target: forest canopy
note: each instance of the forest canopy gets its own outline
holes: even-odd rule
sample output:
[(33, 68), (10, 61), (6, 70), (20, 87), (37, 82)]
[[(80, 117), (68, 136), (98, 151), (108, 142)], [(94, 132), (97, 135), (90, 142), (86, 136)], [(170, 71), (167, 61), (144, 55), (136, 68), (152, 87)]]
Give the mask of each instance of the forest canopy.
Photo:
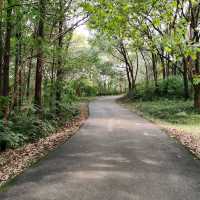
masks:
[[(160, 95), (159, 93), (161, 90), (159, 83), (159, 79), (167, 80), (172, 77), (180, 77), (183, 79), (184, 91), (184, 98), (187, 99), (194, 94), (194, 107), (198, 110), (200, 110), (200, 66), (199, 61), (200, 49), (199, 42), (200, 32), (199, 22), (200, 18), (199, 14), (200, 10), (200, 0), (161, 0), (157, 1), (153, 0), (147, 0), (143, 1), (139, 0), (116, 0), (112, 1), (106, 0), (96, 0), (92, 1), (88, 1), (82, 5), (86, 11), (90, 13), (89, 23), (89, 27), (96, 30), (107, 37), (107, 41), (112, 41), (112, 48), (111, 52), (115, 58), (123, 62), (126, 70), (130, 94), (135, 92), (138, 75), (138, 71), (141, 67), (141, 61), (142, 59), (145, 67), (145, 75), (146, 87), (148, 87), (149, 81), (153, 79), (155, 86), (155, 94)], [(188, 86), (192, 84), (192, 89)]]
[[(74, 103), (82, 97), (128, 93), (129, 98), (148, 100), (155, 98), (176, 98), (193, 99), (194, 109), (200, 112), (200, 48), (199, 44), (200, 32), (200, 0), (194, 0), (90, 0), (0, 0), (0, 7), (0, 140), (11, 146), (17, 146), (43, 136), (42, 132), (37, 129), (43, 127), (46, 131), (50, 127), (60, 126), (60, 122), (64, 123), (68, 118), (72, 117), (78, 112)], [(27, 129), (32, 130), (27, 137)], [(13, 141), (13, 133), (16, 137)], [(22, 128), (26, 125), (26, 129)]]
[(75, 104), (80, 97), (94, 96), (98, 94), (116, 94), (125, 89), (125, 81), (115, 69), (115, 62), (109, 62), (103, 52), (96, 46), (92, 47), (92, 34), (89, 40), (89, 36), (81, 33), (85, 28), (87, 33), (89, 31), (84, 25), (89, 19), (90, 14), (82, 8), (82, 1), (66, 0), (40, 0), (36, 1), (26, 0), (7, 0), (1, 1), (0, 12), (0, 116), (0, 141), (11, 147), (17, 146), (44, 136), (53, 129), (60, 126), (77, 113), (77, 109)]

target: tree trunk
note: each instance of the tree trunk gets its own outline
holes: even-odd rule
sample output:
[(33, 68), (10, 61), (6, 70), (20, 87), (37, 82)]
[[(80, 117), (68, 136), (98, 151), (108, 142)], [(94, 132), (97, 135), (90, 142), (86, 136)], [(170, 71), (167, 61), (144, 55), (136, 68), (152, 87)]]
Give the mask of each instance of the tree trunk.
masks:
[(53, 108), (54, 96), (54, 77), (55, 63), (55, 56), (53, 52), (53, 58), (51, 68), (51, 75), (50, 82), (51, 80), (50, 95), (50, 99), (49, 104), (50, 108)]
[(15, 68), (14, 85), (14, 107), (17, 106), (19, 106), (19, 101), (18, 103), (19, 97), (19, 92), (18, 94), (19, 84), (19, 71), (21, 71), (21, 65), (20, 67), (21, 63), (21, 34), (20, 30), (17, 30), (16, 37), (16, 42), (17, 40), (16, 47), (15, 64)]
[(189, 98), (189, 89), (188, 80), (188, 76), (187, 61), (185, 57), (183, 59), (183, 73), (184, 87), (184, 96), (185, 100), (188, 100)]
[[(199, 112), (200, 110), (200, 85), (199, 83), (192, 86), (194, 86), (194, 106)], [(199, 63), (200, 59), (200, 55), (198, 51), (197, 54), (197, 58), (195, 64), (195, 75), (196, 75), (200, 76), (200, 61)]]
[(144, 61), (145, 66), (145, 70), (146, 82), (146, 88), (148, 88), (149, 84), (149, 77), (148, 66), (145, 56), (142, 51), (141, 49), (140, 52)]
[(2, 36), (3, 38), (2, 23), (2, 14), (0, 10), (0, 97), (2, 94), (2, 85), (3, 81), (2, 83), (3, 77), (2, 69), (3, 65), (3, 41)]
[(19, 93), (18, 100), (18, 105), (20, 109), (21, 107), (23, 102), (22, 101), (23, 96), (22, 91), (22, 69), (19, 69), (19, 85), (18, 92), (19, 90), (18, 95)]
[(173, 65), (172, 71), (174, 76), (178, 75), (177, 74), (177, 63)]
[(27, 82), (26, 94), (27, 100), (29, 100), (30, 94), (30, 85), (31, 77), (32, 67), (32, 63), (33, 49), (31, 49), (31, 55), (29, 61), (28, 69)]
[(155, 86), (156, 90), (158, 90), (158, 78), (157, 65), (156, 58), (155, 54), (152, 53), (152, 65), (154, 78)]
[(163, 80), (167, 79), (166, 78), (166, 69), (164, 57), (165, 52), (164, 54), (164, 49), (162, 48), (161, 54), (158, 55), (160, 55), (160, 59), (162, 67), (162, 70)]
[(120, 46), (121, 52), (120, 52), (122, 55), (123, 56), (126, 67), (126, 70), (129, 83), (129, 95), (131, 96), (133, 95), (133, 91), (135, 88), (135, 81), (134, 77), (135, 79), (134, 75), (133, 66), (130, 59), (127, 51), (122, 41), (120, 44)]
[(11, 4), (12, 0), (7, 0), (8, 7), (7, 10), (6, 25), (5, 42), (4, 52), (3, 63), (3, 96), (8, 97), (9, 95), (9, 74), (10, 56), (10, 43), (12, 27), (11, 18), (12, 12), (12, 8)]
[(126, 64), (126, 71), (128, 83), (129, 91), (130, 92), (132, 88), (132, 85), (129, 72), (128, 66)]
[(166, 78), (168, 79), (170, 75), (170, 61), (169, 54), (167, 55), (167, 59), (166, 72)]
[(200, 111), (200, 84), (196, 85), (194, 85), (194, 105), (195, 109), (198, 109), (196, 110)]
[(40, 113), (42, 109), (42, 88), (43, 70), (43, 64), (44, 66), (43, 59), (43, 50), (42, 46), (44, 38), (44, 27), (45, 9), (45, 0), (40, 0), (39, 3), (39, 8), (40, 16), (37, 33), (37, 41), (38, 45), (37, 52), (37, 59), (36, 70), (35, 87), (35, 100), (34, 98), (35, 105)]
[(62, 18), (59, 22), (59, 33), (58, 50), (59, 55), (58, 58), (58, 67), (56, 77), (57, 77), (56, 84), (56, 107), (57, 111), (59, 110), (60, 100), (61, 102), (62, 88), (63, 77), (62, 60), (62, 55), (63, 39), (62, 31), (63, 29), (63, 20)]
[[(188, 11), (190, 23), (189, 32), (189, 38), (191, 42), (191, 43), (199, 45), (199, 32), (198, 28), (199, 22), (199, 15), (200, 11), (199, 7), (199, 3), (194, 3), (196, 2), (189, 1), (189, 7)], [(200, 64), (199, 60), (200, 58), (200, 54), (198, 51), (196, 60), (193, 60), (191, 56), (190, 57), (188, 61), (188, 67), (190, 70), (191, 75), (192, 73), (192, 79), (194, 91), (194, 106), (199, 112), (200, 110), (200, 84), (196, 83), (194, 83), (194, 78), (199, 77), (200, 75)]]

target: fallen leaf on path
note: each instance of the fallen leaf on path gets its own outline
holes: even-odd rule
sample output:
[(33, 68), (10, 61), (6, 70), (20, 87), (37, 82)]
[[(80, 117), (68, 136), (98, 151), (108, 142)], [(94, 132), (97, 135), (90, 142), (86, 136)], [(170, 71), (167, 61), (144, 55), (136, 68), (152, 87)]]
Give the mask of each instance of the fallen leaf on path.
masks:
[(72, 121), (66, 123), (65, 127), (61, 129), (57, 133), (53, 134), (34, 143), (30, 144), (28, 144), (18, 149), (10, 149), (5, 152), (0, 153), (0, 186), (5, 183), (8, 179), (12, 178), (23, 172), (24, 170), (37, 161), (47, 155), (49, 151), (51, 151), (55, 149), (60, 145), (64, 143), (75, 134), (80, 127), (86, 119), (88, 116), (88, 107), (86, 104), (82, 104), (80, 110), (80, 114), (77, 118), (76, 116)]

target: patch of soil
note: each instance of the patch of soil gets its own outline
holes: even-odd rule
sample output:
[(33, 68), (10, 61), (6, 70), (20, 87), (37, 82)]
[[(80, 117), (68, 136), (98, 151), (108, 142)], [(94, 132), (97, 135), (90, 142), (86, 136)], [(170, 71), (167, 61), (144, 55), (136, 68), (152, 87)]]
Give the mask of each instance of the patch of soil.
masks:
[(46, 156), (49, 152), (55, 149), (59, 146), (64, 143), (74, 135), (88, 117), (89, 114), (88, 103), (82, 103), (80, 106), (80, 115), (76, 117), (69, 122), (67, 122), (65, 126), (56, 133), (49, 136), (38, 141), (34, 143), (28, 144), (20, 148), (16, 149), (9, 149), (5, 152), (0, 153), (0, 186), (1, 186), (6, 183), (9, 179), (11, 179), (15, 177), (21, 173), (27, 168), (38, 161), (42, 158)]

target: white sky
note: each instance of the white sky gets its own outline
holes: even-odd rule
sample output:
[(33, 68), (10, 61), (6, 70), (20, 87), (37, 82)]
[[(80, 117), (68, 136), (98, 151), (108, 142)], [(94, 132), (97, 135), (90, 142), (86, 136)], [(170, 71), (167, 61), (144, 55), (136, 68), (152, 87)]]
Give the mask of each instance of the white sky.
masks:
[(74, 31), (77, 33), (86, 37), (87, 38), (89, 38), (91, 34), (86, 25), (83, 25), (79, 27)]

